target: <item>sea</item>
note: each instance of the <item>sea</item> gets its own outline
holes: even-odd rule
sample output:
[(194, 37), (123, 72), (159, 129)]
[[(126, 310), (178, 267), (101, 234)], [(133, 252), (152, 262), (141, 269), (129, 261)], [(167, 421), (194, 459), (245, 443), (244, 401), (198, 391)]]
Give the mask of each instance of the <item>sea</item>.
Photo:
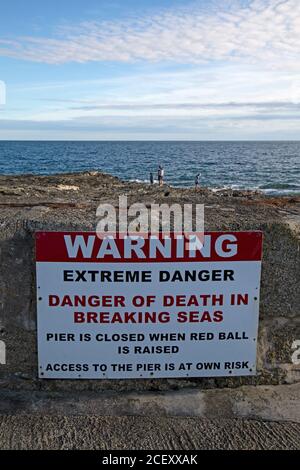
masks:
[(125, 180), (147, 182), (151, 171), (156, 179), (158, 164), (164, 167), (166, 184), (177, 187), (189, 187), (194, 185), (195, 176), (200, 172), (200, 184), (216, 191), (225, 188), (259, 190), (269, 195), (300, 194), (300, 141), (269, 142), (189, 141), (0, 141), (0, 174), (38, 174), (42, 175), (96, 170), (112, 174)]

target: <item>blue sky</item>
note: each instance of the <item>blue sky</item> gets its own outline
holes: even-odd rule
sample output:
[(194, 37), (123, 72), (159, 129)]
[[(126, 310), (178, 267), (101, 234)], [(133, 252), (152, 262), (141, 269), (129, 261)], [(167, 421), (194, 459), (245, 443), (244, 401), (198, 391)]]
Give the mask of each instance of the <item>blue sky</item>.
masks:
[(174, 0), (54, 0), (50, 1), (26, 0), (3, 0), (1, 4), (0, 27), (0, 80), (6, 85), (6, 103), (2, 104), (5, 86), (0, 85), (0, 139), (31, 139), (144, 140), (155, 139), (214, 140), (299, 139), (300, 77), (300, 0), (208, 0), (204, 1)]

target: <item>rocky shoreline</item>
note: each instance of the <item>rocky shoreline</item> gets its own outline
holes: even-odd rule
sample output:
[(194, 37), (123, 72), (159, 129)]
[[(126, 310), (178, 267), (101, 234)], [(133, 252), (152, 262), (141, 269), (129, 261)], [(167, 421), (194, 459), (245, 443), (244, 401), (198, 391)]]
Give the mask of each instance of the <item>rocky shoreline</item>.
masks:
[(11, 214), (15, 217), (24, 217), (32, 215), (43, 219), (46, 214), (69, 211), (70, 216), (76, 211), (86, 216), (89, 223), (96, 210), (98, 204), (108, 202), (117, 206), (119, 196), (124, 195), (128, 196), (128, 205), (137, 202), (149, 205), (153, 203), (181, 204), (188, 203), (194, 203), (205, 204), (205, 216), (208, 229), (222, 229), (223, 225), (234, 223), (238, 226), (244, 223), (254, 223), (256, 227), (260, 221), (288, 219), (295, 222), (295, 227), (300, 214), (300, 195), (271, 197), (257, 191), (235, 190), (223, 190), (215, 191), (204, 188), (200, 188), (197, 192), (192, 188), (175, 188), (166, 185), (162, 187), (143, 183), (123, 181), (110, 175), (98, 172), (84, 172), (53, 175), (48, 176), (26, 175), (17, 176), (13, 175), (0, 175), (0, 216)]

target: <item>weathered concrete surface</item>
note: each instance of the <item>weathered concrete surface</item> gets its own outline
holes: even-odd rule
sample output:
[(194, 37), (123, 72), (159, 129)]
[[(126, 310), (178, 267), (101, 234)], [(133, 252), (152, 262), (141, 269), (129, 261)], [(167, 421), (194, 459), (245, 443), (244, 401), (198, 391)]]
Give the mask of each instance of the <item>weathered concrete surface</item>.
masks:
[[(114, 390), (119, 392), (132, 391), (166, 391), (186, 388), (205, 389), (229, 387), (238, 387), (242, 385), (273, 385), (299, 382), (300, 377), (300, 367), (293, 364), (291, 360), (293, 340), (300, 339), (300, 258), (299, 253), (300, 197), (268, 198), (256, 193), (237, 191), (224, 191), (217, 194), (207, 190), (196, 192), (190, 189), (159, 188), (137, 183), (125, 183), (115, 178), (99, 173), (86, 173), (73, 175), (8, 177), (0, 175), (0, 336), (7, 344), (7, 365), (0, 368), (0, 388), (8, 390), (63, 391), (73, 390), (92, 391)], [(96, 207), (102, 202), (118, 203), (118, 195), (128, 195), (128, 203), (138, 202), (153, 203), (204, 203), (206, 208), (205, 215), (206, 230), (264, 230), (264, 253), (260, 310), (260, 325), (258, 341), (258, 372), (257, 377), (205, 379), (156, 380), (64, 381), (37, 380), (36, 319), (34, 246), (34, 234), (36, 230), (94, 230), (96, 226)]]
[(270, 450), (277, 449), (300, 449), (300, 424), (290, 423), (279, 423), (248, 420), (234, 420), (222, 419), (214, 420), (195, 418), (174, 418), (116, 417), (110, 418), (91, 416), (27, 416), (0, 416), (0, 449), (25, 450), (31, 449), (38, 450), (52, 449), (59, 450), (83, 449), (94, 450), (169, 450), (236, 449), (245, 450), (266, 449)]
[(246, 418), (279, 421), (288, 421), (300, 423), (300, 383), (291, 385), (265, 386), (244, 386), (237, 388), (215, 389), (206, 390), (186, 389), (174, 392), (139, 392), (119, 393), (111, 391), (106, 393), (84, 392), (44, 392), (4, 391), (0, 392), (0, 414), (31, 414), (63, 415), (130, 416), (134, 415), (145, 416), (196, 416), (206, 418)]

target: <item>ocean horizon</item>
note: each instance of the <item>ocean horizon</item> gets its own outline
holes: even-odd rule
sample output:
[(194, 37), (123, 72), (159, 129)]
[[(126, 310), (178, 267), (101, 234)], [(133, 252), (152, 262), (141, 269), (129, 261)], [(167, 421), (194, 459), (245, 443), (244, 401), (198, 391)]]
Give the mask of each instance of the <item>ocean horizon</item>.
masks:
[(200, 173), (200, 185), (214, 190), (223, 189), (243, 189), (258, 190), (269, 195), (300, 194), (300, 141), (149, 141), (62, 141), (39, 141), (1, 140), (0, 145), (0, 174), (7, 175), (29, 174), (48, 175), (59, 173), (90, 171), (99, 171), (111, 174), (124, 180), (142, 182), (148, 182), (150, 173), (153, 172), (155, 180), (158, 166), (162, 165), (165, 170), (165, 180), (167, 184), (177, 187), (190, 187), (194, 185), (195, 176)]

